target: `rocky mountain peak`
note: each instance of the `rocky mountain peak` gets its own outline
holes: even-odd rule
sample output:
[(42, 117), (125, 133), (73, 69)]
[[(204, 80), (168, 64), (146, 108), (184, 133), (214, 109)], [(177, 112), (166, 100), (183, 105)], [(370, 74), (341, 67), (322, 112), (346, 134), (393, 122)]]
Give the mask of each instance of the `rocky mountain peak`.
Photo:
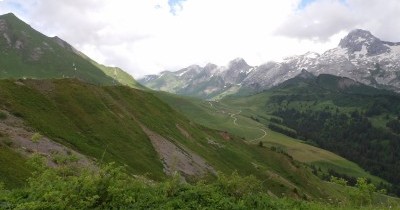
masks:
[(0, 15), (0, 32), (4, 32), (8, 30), (8, 28), (7, 19), (14, 18), (18, 18), (12, 13), (6, 13), (8, 14)]
[(5, 13), (7, 14), (0, 15), (0, 21), (4, 23), (2, 24), (7, 24), (5, 23), (11, 24), (10, 22), (22, 23), (26, 25), (28, 25), (12, 13)]
[(202, 71), (202, 70), (201, 66), (197, 65), (189, 65), (191, 66), (187, 67), (188, 72), (193, 73), (198, 73)]
[(360, 29), (356, 29), (352, 31), (345, 37), (340, 41), (339, 46), (340, 47), (348, 50), (348, 53), (351, 54), (356, 52), (360, 52), (364, 53), (369, 56), (379, 55), (380, 54), (385, 53), (390, 51), (390, 48), (384, 44), (381, 40), (376, 37), (370, 32), (365, 30)]
[(12, 19), (16, 19), (20, 21), (21, 21), (19, 18), (12, 13), (5, 13), (7, 14), (0, 15), (0, 19), (8, 19), (8, 20)]
[(368, 31), (360, 29), (356, 29), (351, 31), (350, 31), (348, 35), (346, 36), (340, 41), (339, 46), (343, 48), (353, 44), (369, 44), (374, 41), (378, 39), (379, 41), (379, 39), (372, 35), (372, 33)]
[(0, 17), (11, 17), (16, 18), (18, 17), (14, 15), (16, 14), (14, 14), (10, 12), (11, 13), (5, 13), (7, 14), (0, 15)]
[(308, 52), (303, 55), (304, 57), (314, 59), (319, 57), (321, 55), (319, 54), (318, 53), (309, 51), (310, 52)]
[[(162, 71), (158, 74), (160, 75), (163, 76), (161, 75), (167, 74), (172, 72), (168, 70), (164, 70), (166, 71)], [(147, 76), (147, 75), (146, 74), (146, 76)]]
[(215, 64), (209, 63), (205, 65), (203, 69), (203, 74), (207, 76), (210, 76), (215, 74), (219, 72), (219, 66), (218, 66)]
[(249, 67), (249, 66), (246, 61), (242, 58), (237, 58), (235, 59), (231, 61), (230, 61), (228, 66), (231, 68), (233, 68), (240, 69)]
[(208, 63), (204, 66), (204, 70), (212, 70), (218, 67), (218, 66), (212, 63)]
[(191, 65), (181, 70), (174, 72), (168, 72), (179, 76), (180, 77), (188, 79), (195, 77), (198, 74), (203, 70), (199, 65)]

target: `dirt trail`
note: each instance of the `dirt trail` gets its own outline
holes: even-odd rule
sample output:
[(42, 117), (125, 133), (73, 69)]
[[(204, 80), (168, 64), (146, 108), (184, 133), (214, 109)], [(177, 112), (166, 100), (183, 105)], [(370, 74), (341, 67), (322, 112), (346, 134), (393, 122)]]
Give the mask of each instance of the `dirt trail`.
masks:
[[(264, 138), (267, 134), (266, 130), (261, 128), (255, 127), (246, 126), (242, 126), (237, 123), (238, 118), (235, 116), (238, 115), (243, 111), (241, 110), (240, 110), (235, 113), (231, 113), (227, 112), (228, 115), (233, 119), (233, 124), (236, 126), (244, 128), (253, 129), (261, 131), (264, 134), (259, 137), (249, 140), (246, 141), (249, 142), (249, 143), (258, 141)], [(210, 106), (218, 112), (220, 112), (224, 114), (227, 113), (224, 111), (222, 111), (218, 109), (214, 106), (212, 102), (209, 101)], [(234, 109), (230, 109), (232, 108), (227, 107), (228, 110), (232, 110)], [(221, 104), (219, 104), (222, 106), (225, 106)], [(217, 103), (219, 102), (214, 102)]]
[(235, 115), (239, 115), (242, 111), (240, 110), (236, 113), (234, 113), (229, 116), (232, 118), (233, 118), (233, 124), (236, 124), (234, 125), (239, 126), (236, 121), (237, 121), (237, 117), (235, 117)]

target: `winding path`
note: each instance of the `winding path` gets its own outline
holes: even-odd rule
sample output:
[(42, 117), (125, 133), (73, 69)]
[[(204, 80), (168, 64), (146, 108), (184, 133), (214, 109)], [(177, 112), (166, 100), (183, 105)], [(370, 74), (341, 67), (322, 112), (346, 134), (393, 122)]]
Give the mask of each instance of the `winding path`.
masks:
[[(267, 134), (266, 130), (257, 127), (241, 126), (237, 123), (238, 118), (236, 117), (235, 116), (235, 115), (239, 115), (242, 111), (243, 110), (240, 110), (235, 113), (231, 113), (227, 112), (227, 113), (233, 120), (233, 124), (236, 126), (244, 128), (260, 130), (262, 133), (263, 131), (263, 135), (257, 138), (249, 140), (246, 141), (250, 143), (263, 139)], [(211, 107), (218, 111), (223, 113), (224, 114), (226, 112), (217, 109), (209, 100), (210, 107)], [(228, 109), (232, 109), (228, 107)]]
[(237, 117), (235, 117), (235, 115), (239, 115), (241, 112), (241, 110), (240, 110), (236, 113), (230, 114), (230, 117), (233, 118), (233, 124), (235, 124), (235, 125), (240, 127), (237, 123)]

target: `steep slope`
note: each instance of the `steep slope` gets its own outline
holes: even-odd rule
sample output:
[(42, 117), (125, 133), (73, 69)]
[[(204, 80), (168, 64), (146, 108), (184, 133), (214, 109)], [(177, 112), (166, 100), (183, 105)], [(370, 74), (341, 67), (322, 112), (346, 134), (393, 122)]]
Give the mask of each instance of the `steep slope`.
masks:
[(270, 114), (270, 128), (286, 134), (296, 138), (302, 139), (310, 143), (338, 154), (357, 163), (372, 174), (385, 179), (394, 185), (392, 192), (399, 194), (399, 186), (400, 180), (398, 168), (400, 158), (398, 154), (400, 138), (399, 133), (394, 125), (398, 123), (400, 96), (390, 91), (374, 88), (344, 77), (322, 74), (318, 76), (314, 76), (304, 70), (300, 75), (262, 93), (247, 97), (237, 97), (225, 98), (225, 102), (236, 106), (253, 107), (260, 113)]
[[(307, 198), (341, 196), (336, 189), (330, 189), (327, 185), (312, 174), (310, 170), (284, 154), (262, 147), (247, 144), (241, 139), (224, 132), (208, 129), (188, 120), (150, 93), (123, 86), (113, 86), (101, 87), (69, 79), (60, 80), (0, 80), (0, 106), (4, 111), (24, 121), (24, 125), (29, 127), (30, 132), (39, 132), (47, 138), (84, 155), (91, 160), (101, 162), (108, 162), (113, 161), (127, 166), (128, 171), (135, 174), (145, 174), (153, 179), (160, 180), (173, 171), (178, 171), (189, 180), (195, 175), (195, 177), (209, 174), (213, 175), (217, 171), (228, 173), (236, 170), (243, 175), (253, 175), (260, 179), (273, 194), (280, 196), (283, 194), (295, 197), (305, 195)], [(15, 142), (17, 138), (9, 136), (7, 142), (3, 139), (0, 144), (14, 151), (25, 150)], [(0, 170), (2, 181), (10, 181), (9, 177), (13, 170)], [(15, 144), (8, 144), (9, 140)]]
[(51, 38), (44, 35), (34, 29), (19, 19), (14, 14), (11, 13), (0, 16), (0, 78), (35, 78), (39, 79), (62, 78), (78, 78), (84, 81), (96, 84), (105, 84), (110, 85), (116, 83), (140, 88), (132, 77), (120, 69), (105, 67), (95, 62), (58, 37)]

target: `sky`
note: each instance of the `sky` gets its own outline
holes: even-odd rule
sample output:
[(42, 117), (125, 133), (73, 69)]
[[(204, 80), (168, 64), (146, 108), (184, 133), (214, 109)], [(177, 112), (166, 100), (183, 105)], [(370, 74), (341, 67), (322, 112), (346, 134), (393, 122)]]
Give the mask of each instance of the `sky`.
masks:
[(310, 51), (320, 53), (337, 46), (340, 40), (350, 31), (357, 28), (368, 30), (381, 39), (387, 41), (400, 41), (400, 0), (231, 0), (83, 0), (0, 0), (0, 14), (13, 13), (36, 29), (49, 36), (59, 36), (90, 57), (103, 64), (120, 67), (137, 78), (167, 70), (177, 70), (193, 64), (205, 65), (210, 62), (219, 65), (226, 65), (229, 61), (239, 57), (243, 58), (251, 65), (258, 65), (271, 61), (280, 61), (285, 57), (302, 54)]

